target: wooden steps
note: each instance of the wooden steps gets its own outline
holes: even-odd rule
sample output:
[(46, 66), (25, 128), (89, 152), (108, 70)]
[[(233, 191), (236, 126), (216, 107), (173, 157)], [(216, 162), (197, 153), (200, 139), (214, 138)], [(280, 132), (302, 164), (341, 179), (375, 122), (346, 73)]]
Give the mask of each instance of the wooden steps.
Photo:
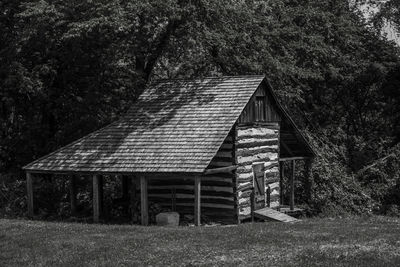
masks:
[(260, 219), (272, 221), (287, 222), (296, 222), (300, 220), (286, 214), (267, 207), (265, 208), (264, 208), (254, 211), (254, 217), (256, 217)]
[(298, 208), (296, 207), (295, 206), (293, 210), (290, 209), (290, 207), (280, 207), (276, 209), (274, 209), (282, 213), (284, 213), (290, 216), (294, 217), (298, 217), (298, 216), (303, 214), (304, 213), (304, 209)]

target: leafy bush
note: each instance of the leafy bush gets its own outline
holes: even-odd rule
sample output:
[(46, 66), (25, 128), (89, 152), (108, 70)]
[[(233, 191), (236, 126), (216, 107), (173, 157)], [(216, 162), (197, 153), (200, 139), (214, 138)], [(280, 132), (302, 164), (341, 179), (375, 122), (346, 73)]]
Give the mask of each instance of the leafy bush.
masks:
[(25, 180), (17, 179), (12, 175), (0, 175), (0, 217), (21, 217), (25, 215), (26, 211), (26, 185)]
[(357, 175), (358, 179), (362, 184), (365, 189), (379, 205), (377, 208), (377, 212), (390, 215), (399, 215), (400, 213), (399, 209), (400, 201), (400, 144), (389, 150), (387, 155), (375, 161), (358, 172)]
[[(300, 196), (303, 203), (308, 203), (311, 214), (318, 214), (331, 216), (345, 213), (358, 214), (370, 214), (377, 204), (364, 189), (359, 181), (355, 177), (353, 173), (346, 167), (346, 163), (347, 159), (344, 148), (333, 144), (324, 139), (322, 135), (317, 139), (308, 134), (310, 140), (314, 145), (315, 149), (318, 153), (318, 155), (313, 163), (311, 178), (311, 192), (310, 199), (306, 199), (308, 196), (304, 193)], [(307, 182), (302, 180), (302, 189)], [(297, 175), (304, 180), (304, 175)]]
[(367, 214), (371, 213), (376, 204), (364, 190), (360, 183), (339, 164), (333, 161), (328, 161), (325, 159), (318, 159), (315, 163), (313, 170), (313, 192), (310, 205), (317, 213), (322, 213), (326, 215), (333, 215), (342, 213)]

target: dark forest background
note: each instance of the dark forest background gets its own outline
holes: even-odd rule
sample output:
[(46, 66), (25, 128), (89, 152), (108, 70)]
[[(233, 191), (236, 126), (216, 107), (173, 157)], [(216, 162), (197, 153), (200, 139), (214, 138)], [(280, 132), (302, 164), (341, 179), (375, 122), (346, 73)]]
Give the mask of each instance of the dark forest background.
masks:
[[(85, 0), (0, 0), (0, 216), (23, 216), (25, 212), (25, 176), (21, 169), (23, 165), (107, 124), (116, 119), (128, 109), (150, 81), (160, 78), (171, 78), (253, 74), (267, 74), (281, 101), (306, 135), (318, 153), (312, 172), (313, 185), (311, 199), (306, 199), (301, 189), (302, 181), (300, 172), (296, 199), (317, 214), (368, 213), (400, 215), (400, 49), (381, 36), (382, 20), (393, 18), (398, 28), (399, 3), (393, 0), (371, 22), (367, 22), (354, 6), (343, 0), (272, 0), (165, 0), (161, 1)], [(54, 211), (61, 216), (68, 204), (64, 178), (36, 185), (42, 208)], [(90, 197), (82, 193), (80, 202), (90, 202)]]

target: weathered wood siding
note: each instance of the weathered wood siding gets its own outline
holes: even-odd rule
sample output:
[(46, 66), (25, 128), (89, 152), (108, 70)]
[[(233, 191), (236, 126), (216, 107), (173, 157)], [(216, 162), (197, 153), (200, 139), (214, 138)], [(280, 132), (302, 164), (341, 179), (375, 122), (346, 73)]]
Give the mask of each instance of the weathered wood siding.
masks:
[[(281, 118), (277, 110), (272, 103), (271, 97), (268, 93), (266, 87), (261, 85), (256, 91), (242, 112), (238, 120), (238, 124), (252, 124), (258, 122), (280, 122)], [(264, 99), (264, 118), (261, 120), (257, 115), (259, 107), (257, 99)]]
[(252, 167), (253, 163), (264, 163), (265, 169), (265, 190), (269, 184), (271, 188), (271, 206), (276, 206), (279, 202), (279, 123), (275, 122), (276, 123), (265, 123), (262, 125), (249, 125), (251, 126), (241, 125), (237, 126), (235, 140), (235, 160), (238, 167), (236, 170), (236, 191), (239, 219), (247, 218), (250, 214), (250, 195), (253, 184), (253, 171)]
[[(234, 196), (234, 172), (229, 173), (223, 173), (201, 176), (201, 215), (206, 217), (211, 221), (226, 223), (237, 223), (236, 204)], [(193, 177), (164, 177), (159, 179), (155, 178), (151, 179), (149, 183), (149, 200), (159, 204), (166, 209), (172, 209), (172, 194), (175, 193), (175, 200), (176, 211), (182, 214), (186, 214), (193, 215), (194, 209), (194, 181)], [(228, 166), (232, 166), (234, 162), (233, 153), (233, 130), (221, 146), (216, 155), (210, 163), (209, 169)]]

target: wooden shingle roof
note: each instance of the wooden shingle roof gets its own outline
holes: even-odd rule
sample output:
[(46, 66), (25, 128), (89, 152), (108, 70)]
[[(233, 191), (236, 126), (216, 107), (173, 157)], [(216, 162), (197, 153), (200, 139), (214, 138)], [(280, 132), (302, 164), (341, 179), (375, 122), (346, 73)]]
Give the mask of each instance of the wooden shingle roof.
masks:
[(184, 172), (199, 173), (205, 170), (251, 97), (263, 80), (265, 76), (237, 76), (235, 77), (205, 78), (200, 80), (161, 80), (148, 87), (124, 117), (117, 121), (58, 150), (25, 166), (24, 170), (39, 171), (72, 172), (103, 172), (124, 173), (147, 172)]

